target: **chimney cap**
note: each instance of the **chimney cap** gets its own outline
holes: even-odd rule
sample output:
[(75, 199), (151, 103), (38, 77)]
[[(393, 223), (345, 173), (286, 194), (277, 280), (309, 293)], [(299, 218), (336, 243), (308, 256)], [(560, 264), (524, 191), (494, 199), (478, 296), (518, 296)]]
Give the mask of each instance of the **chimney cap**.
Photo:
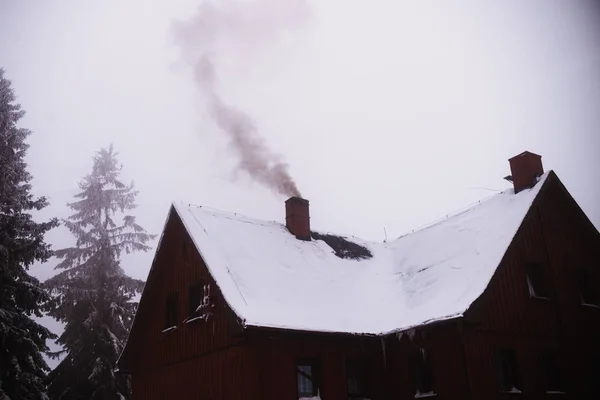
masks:
[(529, 151), (525, 151), (508, 159), (508, 161), (514, 160), (515, 159), (519, 157), (521, 157), (527, 155), (531, 156), (535, 156), (539, 158), (543, 157), (542, 156), (538, 154)]
[(300, 197), (294, 196), (293, 196), (289, 198), (285, 201), (286, 205), (288, 202), (298, 202), (302, 203), (307, 204), (310, 202), (308, 200)]

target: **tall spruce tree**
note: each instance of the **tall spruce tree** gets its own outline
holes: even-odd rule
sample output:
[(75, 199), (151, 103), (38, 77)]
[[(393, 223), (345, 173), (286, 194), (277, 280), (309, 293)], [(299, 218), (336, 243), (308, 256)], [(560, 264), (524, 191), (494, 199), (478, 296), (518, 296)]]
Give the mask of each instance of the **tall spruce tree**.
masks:
[(44, 197), (36, 198), (30, 193), (32, 177), (27, 171), (24, 159), (28, 146), (24, 141), (31, 131), (16, 126), (25, 113), (15, 101), (15, 96), (9, 80), (4, 77), (4, 70), (0, 67), (0, 399), (46, 399), (44, 380), (49, 369), (41, 354), (49, 350), (46, 345), (46, 339), (55, 337), (50, 331), (33, 320), (32, 316), (41, 316), (40, 307), (47, 297), (38, 280), (28, 274), (29, 267), (36, 261), (46, 261), (52, 254), (50, 246), (44, 242), (44, 233), (59, 224), (55, 218), (46, 223), (35, 223), (29, 211), (42, 209), (49, 204)]
[(118, 179), (121, 169), (112, 145), (107, 149), (100, 150), (93, 159), (93, 171), (79, 183), (80, 192), (75, 196), (77, 200), (67, 205), (75, 212), (63, 223), (76, 238), (76, 246), (55, 251), (57, 257), (63, 260), (54, 268), (64, 270), (45, 282), (53, 297), (49, 304), (49, 314), (66, 324), (64, 332), (56, 341), (63, 346), (66, 356), (50, 375), (49, 395), (54, 399), (122, 399), (131, 397), (131, 389), (127, 375), (115, 374), (116, 362), (124, 345), (137, 305), (132, 299), (143, 289), (143, 282), (127, 276), (119, 263), (121, 252), (144, 251), (150, 250), (146, 243), (155, 236), (147, 233), (128, 212), (136, 208), (135, 199), (138, 192), (133, 189), (133, 183), (126, 185)]

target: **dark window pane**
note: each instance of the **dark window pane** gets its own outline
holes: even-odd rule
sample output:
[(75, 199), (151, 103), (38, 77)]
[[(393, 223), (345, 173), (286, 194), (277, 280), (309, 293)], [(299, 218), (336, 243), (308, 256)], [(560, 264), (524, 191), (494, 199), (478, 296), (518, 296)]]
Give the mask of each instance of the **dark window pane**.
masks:
[(496, 355), (498, 365), (500, 386), (502, 391), (518, 391), (520, 388), (520, 383), (518, 375), (517, 367), (516, 354), (514, 350), (510, 349), (499, 349)]
[(360, 398), (365, 398), (369, 397), (367, 387), (367, 368), (366, 363), (356, 360), (346, 361), (346, 369), (347, 391), (349, 399)]
[(592, 393), (597, 396), (594, 398), (600, 398), (600, 355), (595, 355), (588, 359), (588, 364), (587, 368), (588, 372), (588, 384), (591, 389)]
[(545, 391), (561, 391), (563, 390), (561, 378), (560, 369), (557, 357), (555, 353), (547, 352), (542, 355), (541, 364), (542, 362), (542, 369), (544, 376)]
[(203, 283), (199, 283), (194, 285), (189, 288), (188, 301), (188, 316), (194, 316), (198, 313), (196, 312), (202, 301), (204, 296), (204, 287)]
[(580, 292), (581, 301), (583, 304), (596, 305), (600, 305), (600, 302), (598, 298), (598, 293), (595, 287), (594, 280), (592, 275), (589, 271), (582, 269), (578, 270), (578, 284)]
[(297, 376), (298, 394), (300, 398), (316, 396), (319, 392), (320, 378), (320, 369), (316, 361), (305, 361), (297, 364)]
[(417, 393), (427, 393), (434, 392), (434, 382), (428, 352), (421, 348), (418, 356), (413, 357), (412, 366), (414, 373), (415, 389)]
[(182, 253), (182, 257), (184, 261), (187, 261), (188, 257), (188, 245), (186, 240), (184, 238), (184, 240), (182, 243), (182, 249), (181, 247)]
[(166, 303), (165, 324), (165, 328), (174, 327), (172, 326), (177, 326), (178, 322), (178, 292), (172, 292), (167, 296)]
[(546, 283), (544, 274), (544, 270), (542, 264), (536, 263), (529, 263), (526, 269), (527, 279), (529, 290), (530, 295), (537, 297), (549, 298), (549, 292)]

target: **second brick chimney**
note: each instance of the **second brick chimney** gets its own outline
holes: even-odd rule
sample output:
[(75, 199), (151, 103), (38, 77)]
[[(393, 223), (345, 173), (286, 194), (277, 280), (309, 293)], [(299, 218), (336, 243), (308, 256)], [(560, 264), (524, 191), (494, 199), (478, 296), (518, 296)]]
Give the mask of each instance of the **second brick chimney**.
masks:
[(308, 200), (298, 197), (291, 197), (285, 202), (286, 212), (286, 226), (291, 233), (301, 240), (311, 240), (310, 229), (309, 202)]
[(538, 179), (544, 172), (540, 155), (526, 151), (509, 159), (510, 166), (512, 175), (509, 177), (513, 184), (515, 193), (517, 193), (522, 190), (533, 187), (537, 183)]

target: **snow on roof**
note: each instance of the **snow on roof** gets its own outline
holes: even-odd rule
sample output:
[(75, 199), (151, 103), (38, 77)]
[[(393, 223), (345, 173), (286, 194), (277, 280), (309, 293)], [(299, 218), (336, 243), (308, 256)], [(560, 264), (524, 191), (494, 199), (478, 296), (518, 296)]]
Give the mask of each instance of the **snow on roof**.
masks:
[(484, 291), (547, 176), (547, 172), (534, 188), (516, 193), (509, 189), (428, 227), (386, 243), (362, 241), (354, 238), (350, 240), (367, 247), (374, 257), (358, 260), (339, 258), (323, 240), (302, 241), (295, 238), (283, 224), (258, 220), (201, 207), (173, 204), (231, 309), (249, 326), (270, 327), (305, 331), (336, 332), (379, 335), (406, 329), (438, 320), (460, 317)]

